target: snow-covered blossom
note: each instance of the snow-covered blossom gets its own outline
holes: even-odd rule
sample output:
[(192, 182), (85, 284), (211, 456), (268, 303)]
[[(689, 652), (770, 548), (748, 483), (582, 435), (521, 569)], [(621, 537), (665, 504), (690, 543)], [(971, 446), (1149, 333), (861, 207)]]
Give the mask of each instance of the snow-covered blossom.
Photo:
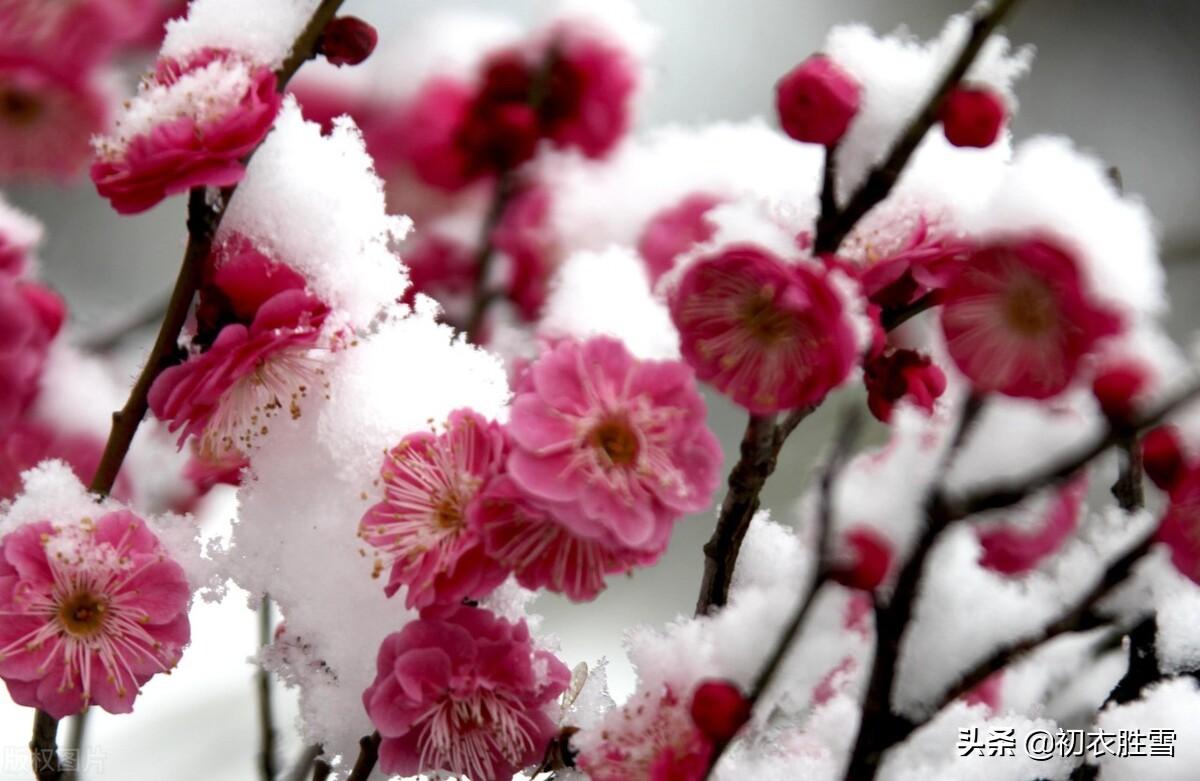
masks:
[(134, 214), (150, 208), (168, 196), (178, 194), (198, 186), (232, 186), (241, 180), (245, 172), (243, 161), (266, 135), (281, 105), (275, 72), (231, 50), (206, 49), (181, 60), (161, 59), (153, 76), (142, 83), (138, 94), (124, 109), (112, 133), (95, 140), (97, 158), (90, 173), (99, 193), (121, 214)]
[(1020, 238), (990, 243), (979, 248), (961, 268), (945, 290), (941, 321), (950, 357), (979, 391), (994, 391), (1009, 395), (1040, 399), (1058, 395), (1071, 383), (1082, 360), (1101, 340), (1119, 332), (1123, 324), (1118, 314), (1090, 297), (1082, 279), (1078, 260), (1070, 251), (1051, 239)]
[(530, 366), (528, 387), (514, 399), (509, 432), (514, 447), (508, 461), (509, 473), (518, 486), (550, 507), (554, 517), (575, 534), (613, 546), (660, 552), (665, 547), (674, 523), (685, 513), (706, 508), (719, 479), (720, 448), (716, 439), (705, 423), (705, 406), (688, 367), (676, 361), (638, 361), (618, 340), (597, 336), (582, 343), (564, 339)]
[(254, 248), (245, 237), (234, 234), (218, 245), (209, 261), (208, 283), (203, 287), (197, 318), (200, 329), (195, 339), (205, 349), (159, 374), (149, 392), (150, 410), (173, 431), (181, 431), (180, 444), (190, 436), (200, 440), (200, 457), (221, 463), (248, 453), (269, 428), (269, 420), (284, 410), (294, 419), (300, 416), (304, 398), (323, 391), (324, 384), (323, 351), (317, 346), (328, 307), (305, 289), (301, 275)]
[(548, 711), (571, 680), (568, 669), (549, 652), (535, 648), (524, 620), (513, 624), (479, 607), (447, 606), (423, 610), (421, 617), (385, 639), (378, 653), (376, 679), (363, 694), (364, 707), (381, 735), (380, 766), (384, 772), (408, 776), (424, 772), (441, 771), (469, 777), (475, 781), (500, 781), (511, 778), (516, 771), (541, 759), (556, 727)]
[(742, 244), (701, 259), (690, 266), (671, 296), (671, 316), (680, 332), (682, 353), (701, 378), (752, 412), (763, 414), (814, 404), (846, 379), (857, 358), (856, 337), (842, 299), (820, 270), (797, 264), (788, 264), (763, 248)]
[(65, 320), (65, 308), (63, 302), (50, 290), (29, 279), (19, 278), (0, 272), (0, 434), (4, 433), (29, 406), (38, 392), (40, 378), (50, 345)]
[(16, 703), (42, 709), (57, 719), (74, 714), (93, 704), (113, 713), (130, 713), (139, 690), (154, 674), (171, 670), (189, 639), (188, 605), (190, 592), (183, 570), (166, 552), (142, 519), (127, 510), (104, 512), (99, 517), (26, 523), (0, 540), (0, 606), (6, 619), (0, 623), (0, 673)]
[(406, 606), (421, 608), (437, 603), (452, 604), (468, 598), (479, 600), (505, 579), (507, 571), (488, 555), (478, 529), (467, 521), (483, 487), (504, 465), (505, 439), (499, 426), (468, 409), (451, 412), (443, 433), (415, 432), (387, 452), (380, 470), (384, 499), (371, 507), (360, 521), (359, 535), (379, 553), (381, 566), (391, 565), (386, 591), (390, 596), (407, 585)]
[(532, 590), (543, 588), (564, 594), (574, 601), (592, 600), (603, 588), (605, 576), (625, 572), (636, 566), (649, 566), (658, 559), (659, 551), (649, 552), (610, 545), (603, 541), (580, 536), (556, 520), (552, 512), (519, 489), (509, 476), (501, 475), (490, 482), (473, 507), (470, 520), (475, 531), (483, 540), (488, 555), (513, 572), (521, 585)]
[(776, 107), (782, 127), (789, 136), (799, 141), (827, 146), (834, 146), (845, 133), (859, 109), (861, 87), (854, 78), (827, 56), (818, 54), (807, 59), (781, 78), (776, 87)]
[(623, 706), (610, 712), (600, 725), (600, 740), (582, 751), (576, 764), (593, 781), (700, 781), (705, 777), (714, 746), (692, 719), (690, 692), (680, 691), (667, 683), (655, 689), (646, 689), (637, 693)]
[(694, 723), (709, 740), (716, 744), (728, 743), (750, 718), (750, 703), (737, 686), (726, 680), (707, 680), (700, 683), (693, 694), (690, 710)]
[(992, 145), (998, 138), (1006, 120), (1007, 110), (1002, 96), (990, 89), (959, 85), (950, 91), (944, 100), (939, 113), (946, 139), (955, 146), (961, 147), (984, 148)]

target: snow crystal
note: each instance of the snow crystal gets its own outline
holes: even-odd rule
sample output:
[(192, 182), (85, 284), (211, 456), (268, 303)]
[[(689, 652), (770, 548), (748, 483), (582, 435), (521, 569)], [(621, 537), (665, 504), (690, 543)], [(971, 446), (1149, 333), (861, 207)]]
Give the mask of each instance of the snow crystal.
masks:
[(304, 28), (319, 4), (319, 0), (205, 0), (191, 0), (186, 18), (172, 20), (167, 25), (161, 53), (165, 57), (180, 59), (206, 48), (229, 49), (242, 53), (258, 64), (277, 68), (289, 54), (293, 43)]
[(293, 97), (288, 97), (273, 130), (249, 163), (245, 178), (232, 198), (221, 226), (221, 236), (236, 231), (267, 247), (271, 254), (306, 276), (310, 290), (356, 328), (363, 328), (401, 297), (408, 284), (405, 272), (390, 248), (390, 242), (404, 238), (410, 225), (409, 219), (387, 215), (383, 189), (357, 128), (347, 117), (337, 120), (332, 134), (324, 137), (318, 124), (304, 121)]
[(574, 253), (558, 271), (538, 326), (539, 335), (550, 339), (566, 337), (585, 338), (597, 335), (607, 335), (620, 339), (633, 355), (641, 359), (679, 359), (678, 338), (665, 305), (652, 295), (642, 260), (630, 249), (613, 247), (605, 251)]

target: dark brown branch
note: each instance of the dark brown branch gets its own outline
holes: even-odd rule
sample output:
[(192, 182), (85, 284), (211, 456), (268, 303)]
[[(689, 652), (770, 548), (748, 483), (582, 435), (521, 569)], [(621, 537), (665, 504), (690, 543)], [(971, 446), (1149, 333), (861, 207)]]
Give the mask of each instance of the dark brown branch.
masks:
[(982, 512), (1009, 507), (1045, 488), (1065, 482), (1107, 450), (1130, 437), (1154, 427), (1183, 406), (1200, 397), (1200, 383), (1187, 387), (1153, 411), (1143, 416), (1126, 427), (1107, 429), (1104, 434), (1078, 452), (1034, 475), (1021, 479), (1001, 482), (975, 490), (960, 498), (942, 497), (952, 521)]
[(861, 218), (888, 195), (927, 132), (936, 123), (942, 103), (951, 90), (960, 82), (985, 42), (1002, 20), (1016, 4), (1017, 0), (997, 0), (989, 11), (976, 17), (967, 41), (953, 64), (921, 109), (897, 140), (884, 162), (872, 170), (847, 203), (834, 217), (818, 222), (818, 232), (814, 250), (818, 253), (835, 253), (844, 239)]
[(57, 751), (57, 720), (40, 710), (35, 711), (32, 738), (29, 745), (34, 775), (38, 781), (60, 781), (63, 772)]
[(67, 743), (68, 756), (73, 757), (75, 761), (63, 769), (63, 781), (73, 781), (79, 778), (83, 754), (87, 724), (92, 711), (89, 706), (72, 718), (69, 723)]
[[(263, 781), (274, 781), (277, 771), (276, 754), (277, 732), (274, 725), (271, 682), (269, 672), (262, 666), (261, 659), (256, 672), (256, 684), (260, 737), (259, 770)], [(260, 602), (258, 631), (260, 652), (271, 644), (273, 637), (271, 602), (269, 596), (264, 596)]]
[(360, 748), (358, 757), (346, 781), (367, 781), (371, 774), (378, 760), (378, 752), (381, 739), (381, 734), (377, 731), (371, 735), (361, 738), (359, 742)]
[(1143, 465), (1139, 437), (1135, 434), (1125, 434), (1118, 443), (1122, 461), (1118, 477), (1111, 490), (1119, 505), (1126, 512), (1134, 512), (1144, 507)]
[(473, 283), (472, 306), (467, 318), (464, 329), (470, 342), (478, 343), (486, 315), (492, 303), (499, 298), (490, 288), (490, 279), (495, 255), (494, 234), (515, 194), (517, 183), (513, 171), (505, 170), (497, 178), (490, 206), (481, 228), (474, 263), (475, 276)]
[(774, 416), (751, 415), (741, 441), (739, 461), (735, 465), (728, 476), (728, 490), (720, 511), (718, 522), (711, 538), (704, 546), (705, 567), (695, 614), (700, 615), (725, 605), (741, 543), (760, 504), (760, 494), (765, 481), (774, 471), (782, 440), (778, 435)]
[[(99, 464), (88, 488), (99, 497), (106, 496), (112, 489), (136, 432), (148, 409), (148, 392), (158, 374), (176, 360), (176, 347), (200, 281), (203, 262), (210, 252), (213, 239), (235, 187), (222, 188), (210, 204), (208, 200), (208, 188), (198, 186), (189, 192), (187, 211), (188, 241), (177, 279), (155, 342), (123, 408), (113, 414), (111, 429)], [(282, 91), (300, 66), (313, 56), (315, 44), (326, 23), (333, 17), (344, 0), (323, 0), (294, 44), (291, 52), (277, 73), (278, 90)], [(60, 781), (62, 774), (61, 762), (57, 754), (57, 720), (38, 710), (30, 747), (35, 768), (43, 766), (45, 775), (38, 774), (39, 781)]]
[(928, 310), (937, 305), (938, 297), (936, 292), (930, 292), (907, 305), (893, 309), (884, 310), (880, 316), (881, 325), (885, 331), (894, 330), (912, 318)]
[(1109, 623), (1110, 619), (1098, 611), (1098, 605), (1125, 583), (1136, 565), (1147, 554), (1154, 542), (1153, 531), (1138, 542), (1126, 553), (1111, 563), (1096, 584), (1078, 602), (1075, 607), (1034, 635), (1011, 643), (999, 649), (961, 676), (958, 682), (942, 696), (934, 711), (939, 711), (980, 684), (990, 676), (1053, 639), (1069, 632), (1082, 632), (1096, 629)]
[[(820, 503), (818, 507), (815, 573), (812, 584), (793, 612), (771, 654), (756, 680), (747, 698), (751, 709), (755, 708), (765, 692), (775, 680), (786, 657), (815, 603), (818, 595), (830, 577), (828, 549), (833, 517), (832, 496), (833, 486), (858, 437), (862, 421), (858, 411), (852, 411), (845, 416), (834, 439), (834, 446), (822, 475), (820, 486)], [(717, 747), (710, 758), (706, 778), (713, 772), (727, 746), (723, 745)]]

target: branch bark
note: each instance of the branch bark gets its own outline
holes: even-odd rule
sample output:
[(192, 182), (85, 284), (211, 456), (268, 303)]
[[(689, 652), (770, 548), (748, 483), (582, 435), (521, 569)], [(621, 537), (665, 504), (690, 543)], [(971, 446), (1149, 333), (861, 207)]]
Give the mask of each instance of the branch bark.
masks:
[[(203, 262), (211, 250), (212, 242), (235, 187), (221, 189), (210, 205), (207, 187), (196, 187), (189, 192), (187, 215), (188, 240), (181, 266), (161, 325), (150, 354), (122, 409), (114, 413), (111, 429), (99, 464), (88, 488), (100, 498), (111, 491), (135, 434), (148, 409), (148, 392), (156, 376), (176, 360), (176, 347), (200, 281)], [(277, 73), (277, 89), (282, 92), (291, 78), (303, 63), (314, 56), (317, 39), (345, 0), (323, 0), (296, 40), (287, 58)], [(57, 720), (39, 710), (35, 718), (35, 725), (30, 747), (38, 781), (61, 781), (63, 774), (62, 764), (57, 751)]]
[[(277, 772), (276, 731), (273, 718), (272, 692), (270, 676), (266, 669), (259, 663), (256, 673), (256, 683), (260, 736), (259, 770), (262, 781), (274, 781)], [(272, 643), (272, 633), (271, 602), (269, 596), (264, 596), (260, 603), (258, 635), (260, 652)]]
[(367, 781), (375, 767), (378, 760), (378, 752), (381, 741), (381, 734), (377, 731), (371, 735), (361, 738), (359, 742), (360, 748), (359, 755), (346, 781)]

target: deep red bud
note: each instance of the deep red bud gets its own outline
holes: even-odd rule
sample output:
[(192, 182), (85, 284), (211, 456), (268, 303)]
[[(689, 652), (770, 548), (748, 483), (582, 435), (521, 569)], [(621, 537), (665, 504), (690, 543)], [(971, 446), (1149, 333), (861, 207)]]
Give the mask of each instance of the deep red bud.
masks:
[(330, 21), (326, 26), (318, 42), (317, 51), (335, 66), (357, 65), (366, 60), (375, 49), (378, 39), (378, 33), (372, 25), (356, 17), (350, 16), (341, 16)]
[(1177, 430), (1171, 426), (1160, 426), (1148, 432), (1142, 439), (1142, 454), (1144, 470), (1153, 483), (1162, 490), (1168, 491), (1177, 483), (1185, 468), (1185, 458)]
[(691, 705), (691, 713), (693, 721), (699, 730), (714, 744), (721, 745), (731, 740), (750, 718), (750, 703), (735, 684), (725, 680), (708, 680), (701, 683), (696, 690)]
[(1114, 422), (1128, 421), (1134, 414), (1136, 397), (1145, 389), (1149, 379), (1147, 370), (1140, 364), (1131, 361), (1117, 364), (1104, 368), (1094, 377), (1092, 390), (1104, 414)]
[(998, 138), (1007, 116), (1007, 110), (1003, 98), (991, 89), (958, 86), (949, 93), (942, 104), (940, 116), (946, 138), (952, 145), (960, 147), (984, 148), (993, 144)]
[(878, 587), (886, 577), (890, 566), (892, 554), (889, 542), (873, 530), (861, 526), (852, 529), (846, 534), (844, 540), (850, 554), (844, 561), (836, 562), (830, 576), (835, 582), (850, 588), (870, 591)]
[(792, 138), (803, 142), (832, 146), (840, 140), (859, 109), (861, 89), (856, 80), (828, 57), (819, 54), (811, 56), (780, 79), (776, 86), (776, 105), (782, 128)]

